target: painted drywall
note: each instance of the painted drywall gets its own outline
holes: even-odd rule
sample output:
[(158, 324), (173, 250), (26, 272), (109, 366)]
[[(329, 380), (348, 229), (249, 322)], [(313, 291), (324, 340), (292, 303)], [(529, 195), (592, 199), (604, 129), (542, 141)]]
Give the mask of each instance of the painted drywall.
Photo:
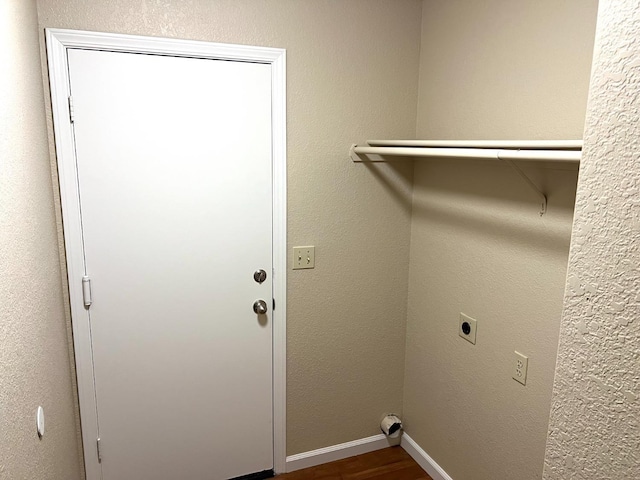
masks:
[(640, 478), (640, 272), (640, 165), (638, 158), (640, 135), (638, 116), (640, 109), (640, 4), (635, 0), (601, 0), (594, 60), (585, 129), (583, 161), (581, 165), (562, 319), (548, 441), (546, 451), (544, 476), (545, 480), (635, 479)]
[[(448, 161), (420, 161), (415, 164), (409, 286), (404, 409), (405, 430), (456, 480), (533, 479), (542, 477), (547, 430), (578, 168), (554, 169), (547, 165), (523, 165), (526, 171), (548, 196), (548, 212), (540, 218), (538, 199), (512, 170), (498, 162)], [(595, 1), (514, 1), (424, 0), (417, 132), (420, 139), (581, 139), (587, 97), (597, 6)], [(460, 311), (477, 320), (477, 342), (474, 346), (457, 336)], [(511, 379), (515, 350), (530, 357), (526, 387)]]
[[(3, 0), (0, 6), (0, 140), (0, 287), (0, 478), (15, 480), (50, 479), (80, 479), (81, 473), (76, 437), (76, 422), (67, 332), (63, 304), (57, 240), (40, 62), (36, 6), (33, 0)], [(39, 405), (45, 409), (45, 435), (39, 440), (36, 430), (36, 410)]]
[(531, 0), (523, 1), (501, 0), (424, 0), (418, 117), (417, 133), (419, 137), (462, 139), (582, 139), (598, 0)]
[(287, 48), (288, 180), (288, 245), (316, 245), (316, 269), (288, 272), (288, 304), (287, 451), (289, 455), (377, 434), (381, 414), (402, 409), (402, 396), (410, 224), (412, 167), (409, 163), (368, 167), (348, 160), (348, 146), (371, 137), (414, 137), (415, 128), (422, 3), (418, 0), (335, 0), (275, 1), (237, 0), (113, 0), (108, 2), (79, 0), (38, 0), (40, 28), (51, 27), (161, 36)]

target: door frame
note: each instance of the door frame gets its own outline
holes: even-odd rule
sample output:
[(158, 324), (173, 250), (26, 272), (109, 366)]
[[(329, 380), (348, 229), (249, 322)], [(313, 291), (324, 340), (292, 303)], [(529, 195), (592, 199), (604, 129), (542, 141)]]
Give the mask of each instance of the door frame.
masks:
[(286, 166), (286, 51), (282, 49), (228, 44), (60, 29), (46, 29), (46, 41), (58, 175), (63, 216), (63, 229), (71, 311), (74, 353), (76, 366), (84, 460), (87, 480), (101, 480), (101, 468), (98, 458), (97, 441), (98, 437), (97, 410), (94, 382), (89, 311), (83, 304), (82, 277), (86, 275), (73, 127), (71, 120), (72, 108), (69, 101), (70, 85), (67, 50), (78, 49), (162, 55), (258, 63), (271, 65), (272, 77), (272, 147), (273, 215), (273, 296), (276, 307), (272, 313), (273, 357), (273, 425), (274, 445), (273, 460), (275, 473), (284, 473), (286, 457), (286, 269), (287, 265)]

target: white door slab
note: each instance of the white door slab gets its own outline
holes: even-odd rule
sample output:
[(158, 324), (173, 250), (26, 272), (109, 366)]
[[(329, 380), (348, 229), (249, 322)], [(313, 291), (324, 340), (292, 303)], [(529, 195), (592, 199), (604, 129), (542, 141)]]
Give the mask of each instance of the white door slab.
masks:
[[(272, 341), (272, 167), (271, 66), (267, 64), (89, 50), (68, 50), (70, 89), (73, 102), (76, 157), (86, 273), (91, 278), (92, 304), (89, 310), (102, 474), (105, 480), (150, 479), (224, 479), (273, 468)], [(264, 299), (270, 308), (266, 315), (256, 315), (251, 307), (256, 299)], [(268, 271), (267, 280), (259, 285), (252, 277), (256, 268)]]

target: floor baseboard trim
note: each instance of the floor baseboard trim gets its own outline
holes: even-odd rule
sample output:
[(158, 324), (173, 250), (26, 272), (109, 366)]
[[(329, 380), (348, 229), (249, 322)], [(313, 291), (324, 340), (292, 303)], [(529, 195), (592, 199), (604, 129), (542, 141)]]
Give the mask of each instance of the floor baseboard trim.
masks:
[(286, 457), (286, 472), (290, 472), (319, 465), (330, 462), (386, 448), (390, 445), (384, 434), (377, 435), (323, 448)]
[(450, 476), (407, 434), (403, 432), (401, 440), (401, 446), (434, 480), (453, 480)]

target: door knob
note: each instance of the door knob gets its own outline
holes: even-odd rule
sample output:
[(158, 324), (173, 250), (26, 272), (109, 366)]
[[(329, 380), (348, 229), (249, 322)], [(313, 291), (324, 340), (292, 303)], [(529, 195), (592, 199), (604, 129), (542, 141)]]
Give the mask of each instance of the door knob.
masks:
[(255, 313), (261, 315), (261, 314), (265, 314), (267, 311), (267, 305), (265, 301), (260, 299), (261, 300), (256, 300), (253, 305), (253, 309)]

